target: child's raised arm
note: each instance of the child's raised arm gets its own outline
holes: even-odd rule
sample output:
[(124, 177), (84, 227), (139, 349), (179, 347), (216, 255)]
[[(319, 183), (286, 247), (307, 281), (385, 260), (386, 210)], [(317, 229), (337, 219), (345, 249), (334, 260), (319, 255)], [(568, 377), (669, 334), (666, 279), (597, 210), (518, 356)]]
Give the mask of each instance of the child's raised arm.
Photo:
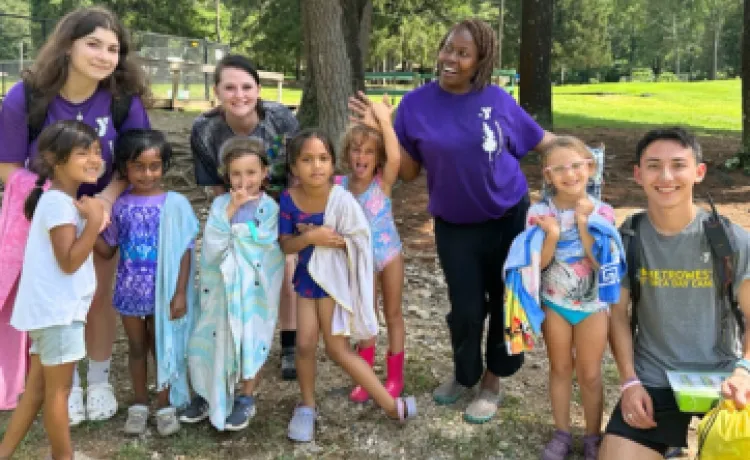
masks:
[(393, 110), (387, 95), (384, 95), (383, 102), (379, 103), (373, 104), (373, 111), (378, 121), (380, 130), (382, 134), (386, 156), (386, 161), (384, 166), (382, 179), (383, 183), (387, 188), (386, 193), (390, 195), (390, 189), (397, 180), (401, 162), (401, 156), (400, 145), (393, 126), (391, 117)]
[(103, 205), (100, 200), (84, 196), (74, 204), (86, 221), (86, 225), (80, 237), (76, 237), (76, 226), (72, 224), (60, 225), (50, 229), (50, 237), (55, 257), (62, 271), (67, 274), (73, 274), (80, 268), (90, 255), (98, 238), (99, 230), (104, 217)]

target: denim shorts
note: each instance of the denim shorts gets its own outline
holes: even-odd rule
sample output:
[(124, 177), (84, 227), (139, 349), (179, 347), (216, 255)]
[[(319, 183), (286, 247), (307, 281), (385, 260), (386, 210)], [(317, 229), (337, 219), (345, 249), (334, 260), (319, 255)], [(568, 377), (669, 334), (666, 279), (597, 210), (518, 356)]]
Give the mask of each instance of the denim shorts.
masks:
[(86, 354), (85, 338), (84, 334), (85, 322), (76, 321), (69, 325), (56, 326), (35, 330), (29, 331), (31, 342), (30, 354), (34, 354), (39, 355), (42, 365), (47, 366), (52, 366), (75, 362), (84, 358)]

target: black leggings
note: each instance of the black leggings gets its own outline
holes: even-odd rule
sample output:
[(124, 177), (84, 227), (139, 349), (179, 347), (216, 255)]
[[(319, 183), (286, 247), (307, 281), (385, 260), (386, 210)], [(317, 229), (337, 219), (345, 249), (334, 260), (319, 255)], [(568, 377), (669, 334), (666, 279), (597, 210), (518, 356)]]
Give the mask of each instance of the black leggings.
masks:
[(474, 386), (482, 376), (484, 368), (481, 353), (481, 343), (485, 319), (489, 314), (489, 325), (486, 348), (486, 367), (492, 374), (502, 377), (513, 375), (523, 365), (523, 355), (508, 355), (504, 341), (503, 326), (504, 321), (503, 304), (504, 299), (503, 266), (513, 239), (524, 230), (527, 211), (529, 207), (529, 198), (525, 196), (519, 203), (509, 210), (501, 218), (476, 224), (452, 224), (435, 217), (435, 234), (438, 255), (448, 287), (451, 309), (446, 318), (451, 336), (456, 380), (464, 386)]

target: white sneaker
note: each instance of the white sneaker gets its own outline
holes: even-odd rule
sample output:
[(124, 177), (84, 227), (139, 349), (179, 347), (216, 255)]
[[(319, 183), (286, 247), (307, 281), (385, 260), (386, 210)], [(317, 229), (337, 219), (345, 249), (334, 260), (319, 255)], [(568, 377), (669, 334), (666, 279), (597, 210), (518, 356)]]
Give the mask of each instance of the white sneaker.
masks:
[(157, 427), (157, 431), (160, 436), (164, 437), (172, 435), (178, 432), (180, 428), (180, 424), (177, 417), (177, 413), (175, 408), (170, 406), (160, 409), (155, 415)]
[(68, 401), (68, 409), (70, 426), (76, 426), (86, 420), (86, 412), (84, 402), (83, 391), (81, 387), (73, 387), (71, 390)]
[(125, 424), (124, 430), (126, 434), (137, 436), (144, 434), (146, 432), (149, 410), (147, 406), (139, 404), (128, 407), (128, 417)]
[(116, 414), (118, 407), (117, 401), (115, 397), (113, 387), (108, 383), (96, 383), (87, 387), (86, 413), (89, 421), (101, 421), (110, 419)]

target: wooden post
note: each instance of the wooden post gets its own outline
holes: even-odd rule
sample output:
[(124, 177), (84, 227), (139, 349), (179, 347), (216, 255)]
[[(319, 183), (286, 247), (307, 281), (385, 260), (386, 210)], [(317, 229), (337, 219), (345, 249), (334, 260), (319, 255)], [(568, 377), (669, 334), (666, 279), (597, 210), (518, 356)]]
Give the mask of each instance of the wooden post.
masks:
[(283, 83), (283, 79), (278, 81), (277, 82), (277, 102), (281, 103), (283, 102), (282, 93)]
[(173, 78), (172, 81), (171, 107), (173, 111), (177, 111), (177, 105), (179, 86), (180, 76), (181, 70), (179, 66), (173, 66), (171, 69)]

